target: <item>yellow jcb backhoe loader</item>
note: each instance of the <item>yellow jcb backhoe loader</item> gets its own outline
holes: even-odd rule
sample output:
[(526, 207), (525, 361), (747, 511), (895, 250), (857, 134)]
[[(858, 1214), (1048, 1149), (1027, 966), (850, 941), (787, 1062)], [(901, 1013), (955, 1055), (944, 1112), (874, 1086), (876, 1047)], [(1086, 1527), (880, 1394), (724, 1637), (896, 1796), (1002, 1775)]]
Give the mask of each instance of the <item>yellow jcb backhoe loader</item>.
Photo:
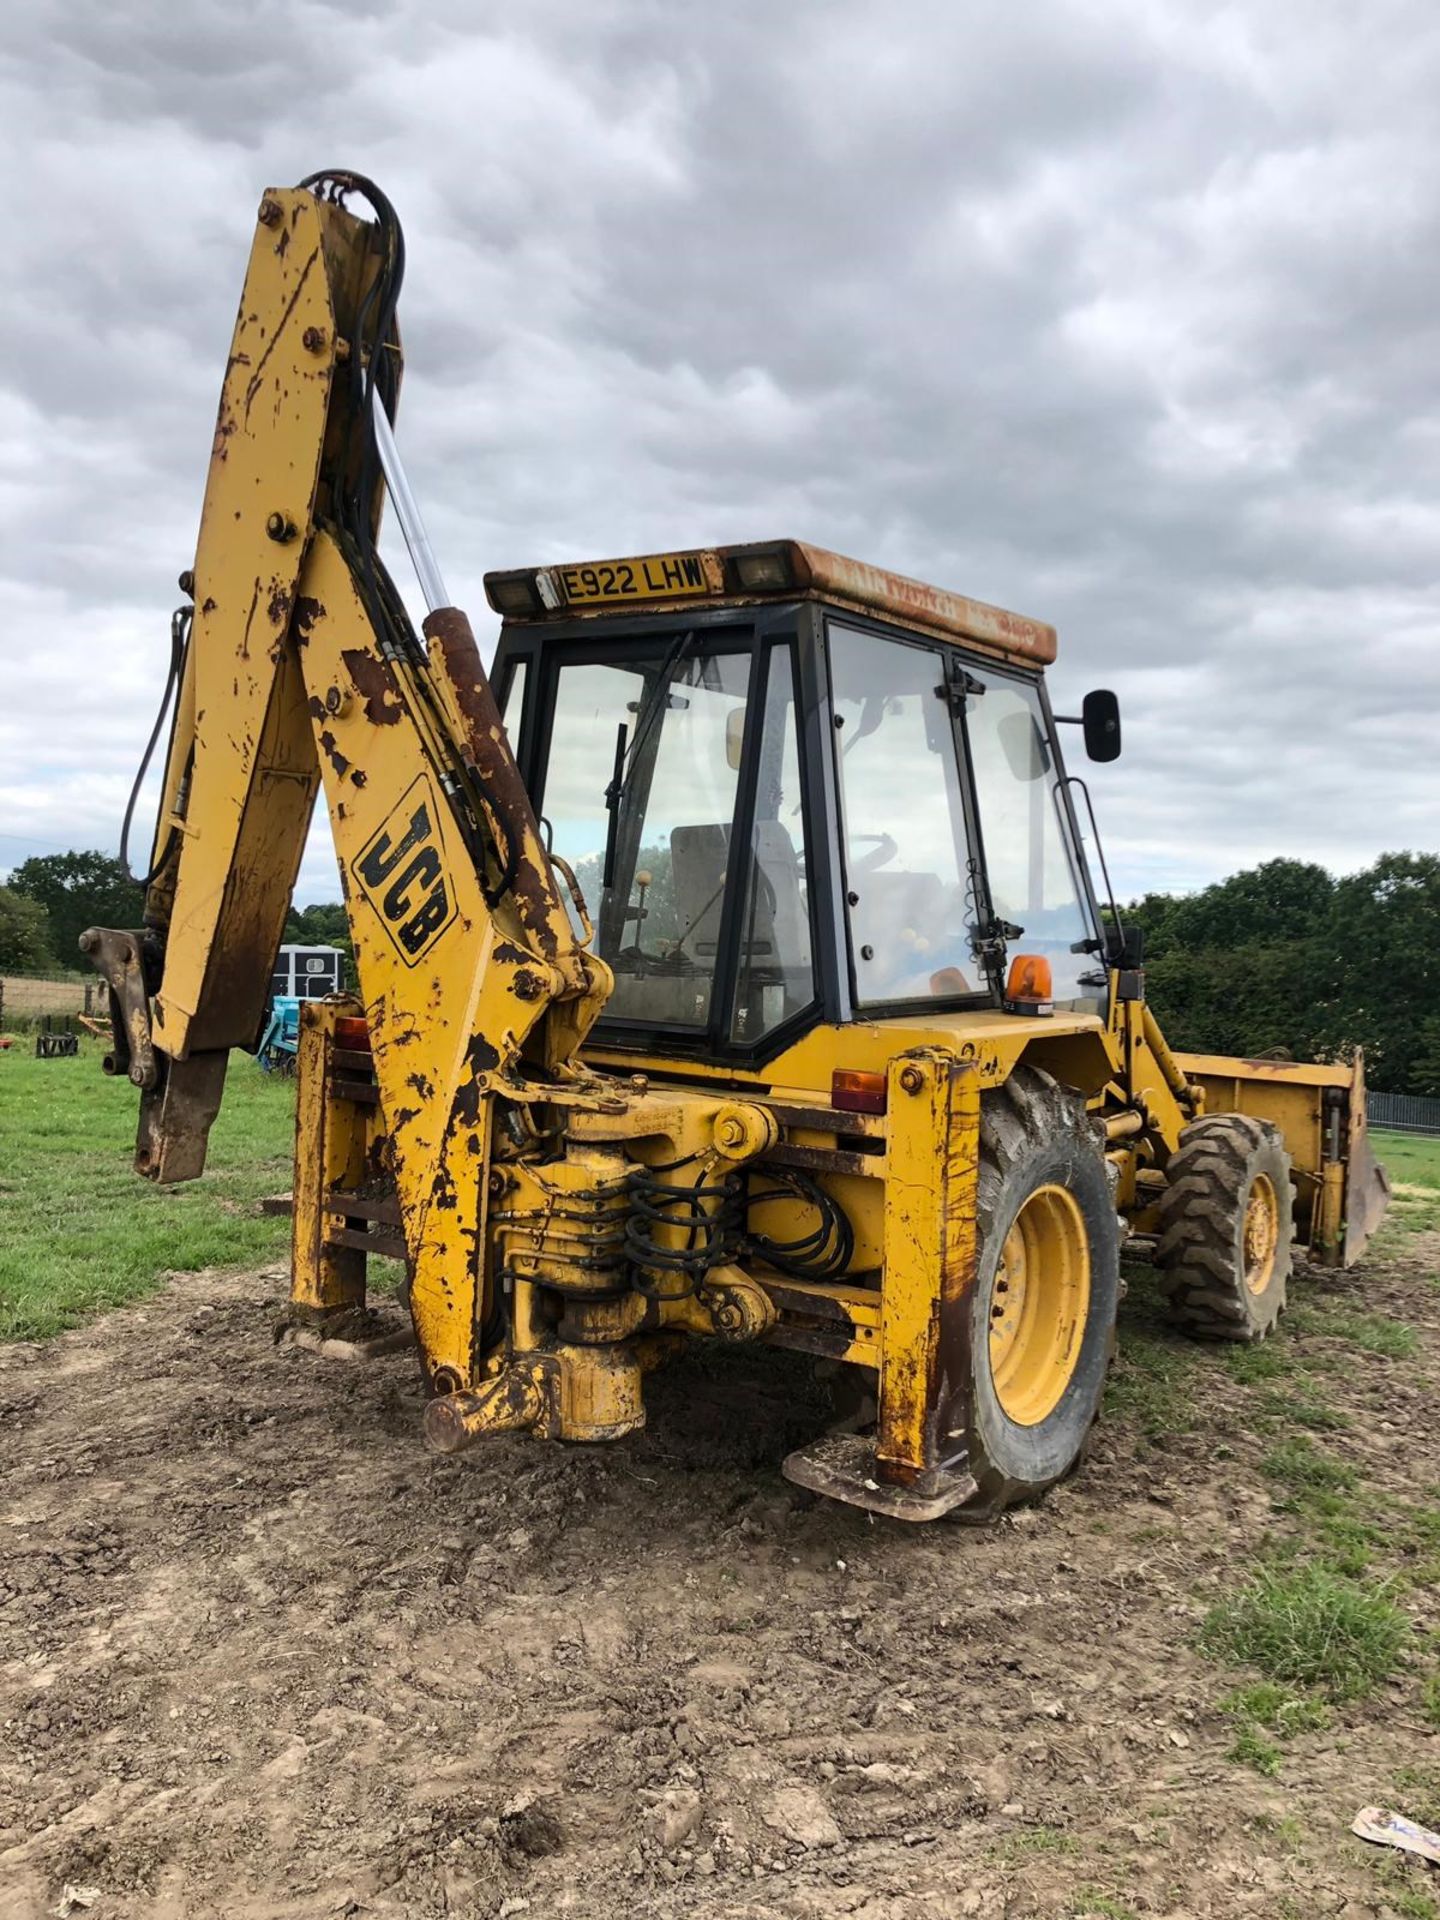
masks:
[[(199, 1174), (232, 1048), (253, 1049), (316, 794), (324, 789), (354, 943), (360, 997), (305, 1003), (299, 1054), (292, 1315), (322, 1330), (355, 1322), (372, 1254), (402, 1257), (433, 1446), (454, 1450), (506, 1429), (594, 1443), (643, 1425), (645, 1374), (692, 1339), (769, 1342), (853, 1367), (874, 1395), (873, 1429), (821, 1435), (784, 1462), (794, 1482), (901, 1519), (988, 1515), (1041, 1491), (1073, 1467), (1095, 1415), (1114, 1339), (1122, 1234), (1151, 1234), (1175, 1317), (1200, 1334), (1253, 1341), (1276, 1323), (1298, 1243), (1314, 1263), (1349, 1263), (1384, 1208), (1384, 1185), (1367, 1149), (1361, 1067), (1175, 1056), (1146, 1003), (1139, 943), (1097, 898), (1045, 680), (1056, 639), (1051, 627), (791, 540), (491, 573), (485, 591), (503, 622), (491, 688), (465, 615), (448, 602), (394, 446), (403, 241), (390, 203), (359, 176), (332, 172), (263, 196), (220, 404), (197, 553), (176, 628), (176, 710), (141, 931), (92, 930), (82, 943), (110, 985), (117, 1071), (142, 1090), (136, 1169), (162, 1183)], [(417, 636), (375, 546), (388, 489), (430, 609)], [(1082, 720), (1094, 758), (1120, 748), (1114, 697), (1091, 695)]]

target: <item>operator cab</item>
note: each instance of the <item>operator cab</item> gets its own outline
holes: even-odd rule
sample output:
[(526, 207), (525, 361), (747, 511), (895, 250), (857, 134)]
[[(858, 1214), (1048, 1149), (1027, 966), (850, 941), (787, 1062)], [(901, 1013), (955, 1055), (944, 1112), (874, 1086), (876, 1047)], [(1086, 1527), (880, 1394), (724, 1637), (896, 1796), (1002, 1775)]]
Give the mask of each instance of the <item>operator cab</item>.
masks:
[[(1104, 1011), (1103, 934), (1042, 676), (1056, 649), (1053, 628), (797, 542), (487, 574), (487, 600), (504, 619), (492, 677), (512, 744), (553, 852), (574, 869), (616, 984), (596, 1034), (619, 1046), (756, 1063), (775, 1054), (813, 1025), (1019, 1005), (1006, 991), (1017, 955), (1047, 963), (1050, 1006)], [(1118, 749), (1118, 722), (1098, 695)]]

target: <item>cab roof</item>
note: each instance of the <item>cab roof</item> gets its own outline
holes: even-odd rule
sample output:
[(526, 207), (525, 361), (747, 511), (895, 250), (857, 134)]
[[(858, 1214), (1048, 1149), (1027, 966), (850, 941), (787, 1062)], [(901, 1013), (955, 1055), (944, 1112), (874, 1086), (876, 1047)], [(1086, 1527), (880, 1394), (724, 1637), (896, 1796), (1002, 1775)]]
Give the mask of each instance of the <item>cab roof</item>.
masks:
[(617, 559), (486, 573), (484, 580), (487, 602), (509, 624), (529, 626), (629, 612), (752, 605), (774, 600), (808, 598), (946, 638), (977, 644), (1030, 667), (1044, 667), (1056, 659), (1057, 636), (1053, 626), (802, 542), (788, 541), (705, 548)]

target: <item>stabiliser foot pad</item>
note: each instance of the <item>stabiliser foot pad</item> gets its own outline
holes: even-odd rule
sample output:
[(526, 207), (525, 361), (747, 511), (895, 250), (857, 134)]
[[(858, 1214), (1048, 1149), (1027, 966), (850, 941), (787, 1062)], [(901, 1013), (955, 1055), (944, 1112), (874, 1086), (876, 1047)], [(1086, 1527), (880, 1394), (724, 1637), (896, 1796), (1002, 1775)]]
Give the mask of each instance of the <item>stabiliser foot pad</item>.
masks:
[(329, 1361), (366, 1362), (415, 1345), (414, 1331), (410, 1324), (363, 1310), (345, 1310), (311, 1319), (285, 1318), (275, 1329), (276, 1344), (282, 1347), (299, 1347)]
[(978, 1490), (976, 1479), (964, 1471), (932, 1470), (914, 1484), (902, 1485), (880, 1478), (872, 1435), (833, 1432), (792, 1453), (784, 1460), (782, 1471), (791, 1482), (829, 1498), (896, 1519), (915, 1522), (936, 1520), (974, 1497)]

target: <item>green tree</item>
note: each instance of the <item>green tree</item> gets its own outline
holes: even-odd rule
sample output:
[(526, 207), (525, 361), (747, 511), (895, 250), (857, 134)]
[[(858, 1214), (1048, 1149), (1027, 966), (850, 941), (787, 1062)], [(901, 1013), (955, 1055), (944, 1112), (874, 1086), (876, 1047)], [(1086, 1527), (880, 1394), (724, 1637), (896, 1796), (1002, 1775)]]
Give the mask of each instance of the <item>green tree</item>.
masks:
[(1336, 936), (1341, 945), (1344, 1010), (1355, 1040), (1367, 1048), (1367, 1076), (1372, 1086), (1389, 1091), (1421, 1091), (1416, 1081), (1427, 1049), (1422, 1038), (1431, 1021), (1440, 1020), (1440, 855), (1404, 852), (1382, 855), (1369, 869), (1341, 879), (1336, 886)]
[(1278, 859), (1239, 873), (1189, 896), (1148, 894), (1125, 911), (1146, 932), (1148, 990), (1169, 1038), (1182, 1049), (1250, 1055), (1282, 1047), (1297, 1058), (1343, 1057), (1364, 1046), (1369, 1084), (1388, 1091), (1440, 1091), (1440, 855), (1401, 853), (1382, 855), (1369, 869), (1336, 880), (1311, 863)]
[(1416, 1037), (1416, 1049), (1411, 1068), (1411, 1090), (1418, 1093), (1440, 1096), (1440, 1015), (1431, 1015), (1420, 1024)]
[(10, 887), (0, 887), (0, 968), (19, 970), (38, 970), (56, 965), (52, 949), (49, 917), (43, 905)]
[(1277, 859), (1240, 872), (1188, 896), (1148, 895), (1131, 910), (1146, 928), (1149, 951), (1157, 958), (1176, 947), (1192, 951), (1210, 949), (1230, 950), (1254, 944), (1267, 945), (1324, 935), (1330, 922), (1336, 883), (1322, 867), (1306, 862)]
[(48, 913), (54, 956), (68, 970), (82, 965), (78, 949), (79, 935), (90, 926), (133, 928), (141, 925), (143, 894), (116, 859), (95, 849), (35, 857), (22, 862), (10, 876), (10, 888), (36, 902)]

